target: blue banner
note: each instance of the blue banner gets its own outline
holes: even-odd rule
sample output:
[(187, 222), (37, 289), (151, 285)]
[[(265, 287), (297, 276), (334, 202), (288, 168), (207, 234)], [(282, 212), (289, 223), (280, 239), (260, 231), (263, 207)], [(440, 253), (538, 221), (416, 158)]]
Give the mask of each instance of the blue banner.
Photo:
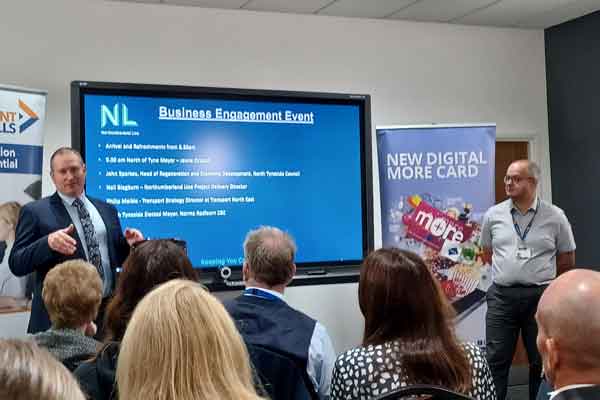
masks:
[(0, 173), (27, 174), (32, 174), (41, 175), (42, 171), (43, 147), (41, 146), (4, 144), (0, 143)]
[[(485, 212), (494, 203), (495, 125), (481, 126), (466, 126), (381, 127), (377, 129), (381, 210), (382, 243), (384, 247), (397, 247), (412, 251), (422, 256), (434, 275), (438, 278), (446, 295), (456, 308), (460, 321), (464, 320), (476, 310), (484, 307), (485, 293), (491, 283), (490, 267), (482, 261), (482, 249), (478, 246), (481, 221)], [(485, 336), (484, 325), (479, 313), (476, 321), (470, 321), (470, 332), (465, 336), (482, 344)]]

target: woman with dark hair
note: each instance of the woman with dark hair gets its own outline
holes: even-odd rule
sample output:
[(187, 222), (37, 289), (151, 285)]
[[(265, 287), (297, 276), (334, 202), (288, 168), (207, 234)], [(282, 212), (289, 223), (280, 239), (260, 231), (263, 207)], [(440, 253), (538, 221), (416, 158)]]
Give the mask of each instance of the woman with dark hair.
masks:
[[(197, 281), (198, 277), (183, 247), (174, 240), (144, 240), (133, 245), (129, 255), (124, 263), (123, 268), (118, 280), (114, 296), (108, 305), (104, 321), (105, 334), (103, 347), (93, 360), (82, 364), (76, 369), (75, 374), (88, 398), (96, 400), (112, 399), (116, 398), (115, 383), (115, 376), (120, 343), (125, 333), (126, 328), (135, 308), (142, 298), (154, 288), (162, 283), (175, 279), (185, 279)], [(144, 366), (148, 368), (160, 366)]]
[(359, 285), (359, 305), (365, 320), (365, 326), (362, 346), (348, 351), (338, 357), (333, 371), (331, 399), (370, 399), (411, 384), (433, 384), (466, 394), (478, 400), (492, 400), (496, 398), (492, 377), (484, 355), (474, 344), (459, 344), (454, 332), (453, 325), (454, 310), (444, 295), (438, 283), (420, 257), (413, 253), (393, 248), (376, 250), (367, 256), (361, 269)]

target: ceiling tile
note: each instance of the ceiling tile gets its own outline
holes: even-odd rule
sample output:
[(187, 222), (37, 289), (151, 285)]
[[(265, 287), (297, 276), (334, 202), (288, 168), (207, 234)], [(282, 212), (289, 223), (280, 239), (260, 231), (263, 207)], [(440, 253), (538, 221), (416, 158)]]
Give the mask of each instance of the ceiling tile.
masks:
[(317, 13), (323, 15), (370, 18), (381, 18), (389, 15), (421, 0), (363, 0), (337, 0)]
[(259, 11), (269, 11), (289, 13), (314, 13), (322, 8), (331, 2), (331, 0), (255, 0), (251, 0), (242, 8), (245, 9)]
[(578, 0), (578, 1), (562, 7), (558, 7), (548, 11), (520, 20), (517, 24), (518, 27), (527, 28), (536, 28), (541, 29), (550, 27), (591, 13), (600, 10), (600, 0)]
[(516, 26), (518, 22), (553, 9), (573, 3), (578, 0), (502, 0), (492, 5), (452, 21), (453, 22), (464, 24), (484, 25), (499, 26)]
[(402, 19), (406, 20), (446, 22), (464, 24), (542, 29), (600, 10), (600, 0), (104, 0), (117, 2), (152, 3), (227, 9), (240, 9), (289, 13), (316, 13), (322, 15), (350, 17)]
[(422, 0), (399, 11), (391, 15), (390, 18), (423, 21), (429, 21), (446, 22), (465, 15), (475, 10), (483, 8), (497, 2), (499, 0), (455, 0), (451, 1), (429, 0)]
[(169, 4), (189, 6), (194, 6), (211, 8), (234, 9), (239, 8), (247, 2), (247, 0), (162, 0), (163, 3)]

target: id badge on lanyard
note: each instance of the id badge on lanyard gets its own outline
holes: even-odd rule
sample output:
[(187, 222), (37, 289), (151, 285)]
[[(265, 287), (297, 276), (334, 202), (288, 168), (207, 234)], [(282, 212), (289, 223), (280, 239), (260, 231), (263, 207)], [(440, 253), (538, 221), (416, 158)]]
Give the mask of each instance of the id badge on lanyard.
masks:
[(536, 216), (539, 209), (539, 197), (538, 200), (537, 205), (533, 216), (526, 227), (522, 233), (520, 227), (517, 223), (514, 216), (514, 213), (511, 212), (514, 227), (519, 239), (519, 242), (516, 255), (518, 260), (528, 260), (532, 258), (533, 252), (531, 248), (527, 246), (525, 240), (527, 236), (531, 229), (534, 220)]
[(517, 259), (522, 260), (529, 260), (532, 256), (532, 249), (523, 244), (520, 244), (517, 249)]

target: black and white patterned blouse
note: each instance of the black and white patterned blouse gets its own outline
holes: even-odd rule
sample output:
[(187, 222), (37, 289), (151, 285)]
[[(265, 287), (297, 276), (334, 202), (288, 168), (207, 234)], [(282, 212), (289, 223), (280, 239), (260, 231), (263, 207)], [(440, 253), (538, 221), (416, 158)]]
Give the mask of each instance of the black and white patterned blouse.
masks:
[[(389, 355), (399, 353), (399, 348), (397, 342), (393, 341), (379, 345), (354, 348), (342, 354), (337, 358), (334, 368), (331, 389), (331, 400), (345, 399), (371, 399), (402, 387), (407, 386), (406, 377), (402, 370), (402, 366), (400, 360)], [(486, 360), (481, 350), (473, 344), (462, 344), (471, 367), (472, 387), (467, 395), (477, 400), (496, 400), (496, 395), (492, 377)]]

